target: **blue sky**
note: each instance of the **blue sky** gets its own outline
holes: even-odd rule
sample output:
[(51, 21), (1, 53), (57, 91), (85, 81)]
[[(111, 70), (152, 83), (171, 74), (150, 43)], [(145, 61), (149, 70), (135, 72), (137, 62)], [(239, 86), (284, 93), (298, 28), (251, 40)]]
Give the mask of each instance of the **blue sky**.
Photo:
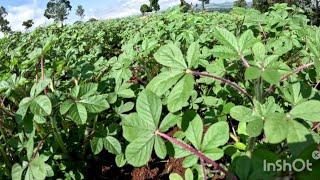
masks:
[[(69, 16), (68, 22), (74, 22), (79, 18), (75, 16), (75, 10), (78, 5), (83, 5), (86, 15), (85, 19), (93, 18), (100, 19), (105, 19), (112, 18), (123, 17), (136, 14), (139, 14), (140, 5), (149, 2), (149, 0), (70, 0), (73, 7), (72, 11)], [(8, 19), (13, 30), (17, 31), (21, 31), (25, 28), (22, 27), (22, 22), (29, 19), (33, 19), (35, 23), (35, 26), (44, 26), (52, 22), (48, 20), (43, 16), (46, 5), (48, 1), (46, 0), (0, 0), (0, 5), (6, 7), (8, 14), (7, 19)], [(162, 10), (175, 5), (179, 4), (179, 0), (158, 0)], [(220, 3), (234, 0), (211, 0), (211, 2)], [(197, 0), (186, 0), (187, 2), (195, 4), (200, 2)]]

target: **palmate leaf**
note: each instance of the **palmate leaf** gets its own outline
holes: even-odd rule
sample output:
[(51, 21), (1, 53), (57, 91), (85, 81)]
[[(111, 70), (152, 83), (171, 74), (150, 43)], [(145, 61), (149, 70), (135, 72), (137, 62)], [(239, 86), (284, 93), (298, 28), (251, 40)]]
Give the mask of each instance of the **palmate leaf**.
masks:
[(168, 97), (168, 101), (167, 102), (169, 111), (173, 113), (174, 112), (176, 112), (180, 110), (187, 105), (187, 101), (188, 101), (192, 93), (194, 87), (194, 83), (195, 83), (192, 75), (190, 74), (186, 74), (174, 87)]
[(238, 43), (237, 38), (234, 36), (235, 35), (226, 29), (224, 28), (215, 27), (217, 28), (214, 28), (214, 35), (217, 40), (223, 45), (228, 47), (229, 48), (230, 48), (236, 52), (238, 52)]
[(43, 116), (47, 116), (51, 114), (52, 108), (51, 102), (49, 98), (48, 97), (44, 95), (41, 95), (36, 97), (31, 101), (30, 106), (30, 111), (35, 115)]
[(156, 136), (153, 134), (147, 134), (149, 135), (140, 136), (130, 143), (127, 147), (125, 151), (126, 158), (128, 162), (129, 163), (134, 166), (137, 167), (139, 167), (145, 165), (149, 160), (151, 156), (154, 144), (155, 138)]
[(170, 70), (161, 73), (154, 78), (152, 80), (147, 86), (146, 89), (147, 89), (155, 93), (156, 95), (161, 96), (173, 86), (177, 83), (177, 82), (185, 73), (181, 70)]
[(152, 92), (148, 90), (144, 90), (144, 91), (140, 93), (137, 99), (136, 109), (138, 113), (133, 113), (129, 115), (123, 115), (123, 136), (131, 143), (126, 147), (125, 154), (126, 158), (129, 164), (138, 167), (143, 165), (147, 163), (151, 156), (154, 147), (157, 155), (162, 159), (166, 155), (165, 146), (163, 141), (158, 139), (154, 132), (155, 132), (158, 127), (159, 122), (162, 109), (162, 104), (160, 98)]
[(201, 53), (200, 51), (200, 47), (198, 42), (193, 42), (189, 47), (187, 53), (186, 59), (188, 63), (188, 68), (195, 67), (193, 68), (197, 68), (197, 67), (199, 63)]
[(79, 101), (79, 103), (80, 103), (85, 106), (86, 110), (91, 113), (99, 113), (109, 108), (109, 105), (107, 101), (103, 95), (98, 95), (94, 96), (88, 97)]
[(203, 141), (201, 147), (202, 150), (207, 151), (208, 151), (223, 145), (227, 143), (229, 139), (229, 127), (227, 122), (221, 121), (222, 122), (218, 122), (210, 126), (205, 135), (204, 136)]
[(294, 118), (300, 118), (308, 121), (315, 122), (320, 122), (320, 101), (312, 100), (305, 102), (298, 105), (293, 108), (290, 112), (290, 113), (293, 117)]
[(202, 120), (199, 115), (196, 115), (192, 121), (190, 122), (188, 127), (186, 131), (185, 132), (186, 137), (192, 144), (195, 148), (200, 149), (201, 144), (202, 140), (203, 130), (203, 124)]
[(69, 113), (71, 120), (75, 122), (76, 124), (81, 125), (85, 124), (87, 120), (87, 111), (85, 107), (85, 106), (80, 103), (77, 103), (73, 104), (69, 110)]
[(176, 69), (187, 69), (187, 66), (183, 57), (183, 55), (179, 47), (176, 45), (172, 43), (170, 43), (166, 45), (161, 47), (154, 55), (156, 61), (164, 66)]
[(290, 129), (288, 129), (288, 122), (285, 114), (277, 113), (273, 114), (271, 114), (266, 117), (266, 120), (264, 126), (264, 130), (266, 137), (267, 141), (270, 143), (276, 144), (281, 142), (286, 139), (288, 131), (290, 131)]
[(120, 142), (115, 138), (111, 136), (107, 136), (107, 137), (103, 139), (103, 144), (104, 148), (110, 152), (110, 153), (114, 154), (118, 155), (116, 154), (121, 154), (122, 152), (122, 150)]

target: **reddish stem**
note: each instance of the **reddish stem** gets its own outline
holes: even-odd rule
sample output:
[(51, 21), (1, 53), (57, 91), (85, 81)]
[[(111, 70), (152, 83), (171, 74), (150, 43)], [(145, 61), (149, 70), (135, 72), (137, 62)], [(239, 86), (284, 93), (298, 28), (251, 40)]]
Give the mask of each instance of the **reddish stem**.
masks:
[(219, 170), (225, 174), (227, 175), (228, 173), (225, 169), (220, 166), (219, 164), (212, 160), (200, 151), (195, 149), (189, 145), (184, 143), (177, 139), (173, 138), (168, 135), (157, 130), (156, 132), (155, 130), (155, 134), (165, 139), (178, 146), (179, 146), (185, 150), (186, 150), (197, 156), (202, 160), (208, 163), (213, 165), (214, 169), (218, 169)]
[(221, 78), (223, 77), (216, 76), (212, 74), (210, 74), (207, 72), (201, 72), (195, 71), (191, 71), (192, 74), (198, 76), (200, 76), (209, 77), (222, 82), (232, 87), (237, 90), (241, 93), (248, 97), (252, 102), (252, 100), (251, 95), (244, 89), (234, 82), (231, 81), (227, 79)]
[[(286, 81), (291, 75), (296, 74), (297, 74), (305, 69), (309, 68), (311, 66), (315, 64), (313, 63), (307, 63), (309, 64), (305, 64), (299, 67), (292, 72), (289, 73), (281, 77), (280, 82)], [(270, 86), (267, 91), (269, 93), (273, 92), (275, 89), (275, 85), (270, 85)]]

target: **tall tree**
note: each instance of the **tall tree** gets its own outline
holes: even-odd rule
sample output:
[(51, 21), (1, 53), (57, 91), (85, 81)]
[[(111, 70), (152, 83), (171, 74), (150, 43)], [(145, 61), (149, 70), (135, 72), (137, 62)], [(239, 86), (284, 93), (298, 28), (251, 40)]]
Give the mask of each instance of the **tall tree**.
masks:
[(141, 4), (140, 11), (144, 16), (146, 12), (152, 12), (152, 8), (147, 5), (148, 4), (143, 4), (142, 6)]
[(68, 17), (70, 10), (71, 12), (72, 7), (69, 0), (51, 0), (47, 3), (47, 7), (45, 11), (44, 16), (48, 18), (49, 19), (53, 19), (58, 22), (61, 22), (63, 26), (63, 21), (67, 19), (67, 15)]
[(6, 17), (8, 14), (6, 10), (2, 5), (0, 8), (0, 31), (6, 34), (7, 33), (11, 32), (11, 27), (9, 26), (9, 22), (6, 18)]
[(84, 13), (85, 11), (82, 5), (80, 5), (77, 7), (76, 14), (76, 15), (80, 17), (82, 20), (84, 18), (85, 14)]
[(205, 8), (205, 4), (209, 4), (210, 2), (210, 0), (198, 0), (201, 1), (202, 5), (202, 10), (206, 9)]
[(31, 19), (26, 21), (25, 20), (22, 24), (25, 28), (26, 30), (32, 27), (34, 23), (35, 22)]
[(237, 7), (247, 7), (247, 5), (246, 0), (235, 0), (234, 2), (234, 6)]
[(159, 0), (150, 0), (150, 7), (155, 11), (159, 11), (160, 9)]

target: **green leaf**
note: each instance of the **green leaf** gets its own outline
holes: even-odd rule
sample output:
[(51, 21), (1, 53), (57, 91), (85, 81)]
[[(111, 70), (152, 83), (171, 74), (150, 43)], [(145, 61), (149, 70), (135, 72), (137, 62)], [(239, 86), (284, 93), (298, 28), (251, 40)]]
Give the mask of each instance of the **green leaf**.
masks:
[(182, 117), (174, 114), (169, 113), (162, 121), (160, 125), (159, 129), (161, 132), (165, 132), (169, 130), (170, 128), (175, 126), (180, 120), (181, 122)]
[(156, 95), (152, 92), (147, 90), (144, 90), (144, 91), (140, 93), (137, 99), (136, 108), (138, 115), (138, 116), (141, 120), (148, 121), (150, 125), (150, 129), (152, 129), (156, 130), (158, 126), (162, 110), (162, 106), (161, 99)]
[(263, 71), (262, 74), (262, 78), (266, 81), (271, 84), (275, 84), (279, 83), (280, 79), (281, 79), (281, 75), (277, 70), (273, 69), (267, 69)]
[(115, 161), (117, 166), (119, 167), (123, 167), (126, 163), (126, 160), (124, 154), (119, 154), (117, 155), (116, 156)]
[(259, 42), (255, 44), (252, 49), (254, 56), (255, 60), (258, 61), (264, 61), (266, 57), (266, 50), (265, 45), (260, 42)]
[(224, 155), (224, 151), (222, 149), (218, 148), (213, 148), (205, 150), (203, 152), (206, 156), (215, 161), (221, 159)]
[(156, 61), (164, 66), (176, 69), (187, 69), (187, 66), (184, 59), (181, 51), (179, 47), (176, 45), (172, 43), (170, 43), (166, 45), (161, 47), (154, 55)]
[(180, 70), (170, 70), (161, 73), (151, 80), (151, 82), (147, 85), (146, 89), (147, 89), (153, 92), (157, 95), (160, 96), (164, 94), (167, 91), (174, 85), (175, 85), (180, 78), (184, 75), (184, 72)]
[(156, 155), (161, 159), (164, 159), (165, 158), (167, 153), (166, 146), (162, 138), (157, 136), (155, 139), (155, 143), (154, 147)]
[(192, 171), (189, 167), (187, 170), (186, 168), (185, 175), (185, 180), (194, 180), (194, 176)]
[(33, 114), (41, 116), (47, 116), (51, 114), (52, 108), (51, 102), (49, 98), (48, 97), (44, 95), (40, 95), (33, 99), (30, 105), (30, 110)]
[(233, 49), (225, 46), (221, 46), (218, 45), (214, 46), (213, 51), (213, 55), (218, 58), (229, 59), (237, 58), (238, 57), (238, 53)]
[(74, 103), (74, 102), (71, 101), (71, 100), (67, 100), (63, 102), (60, 106), (60, 113), (63, 115), (67, 113)]
[(122, 89), (124, 90), (117, 91), (117, 95), (120, 97), (125, 98), (131, 98), (135, 97), (134, 91), (130, 89)]
[(261, 118), (256, 118), (258, 119), (250, 122), (249, 121), (246, 127), (246, 131), (249, 136), (252, 137), (256, 137), (260, 135), (264, 126), (263, 127), (263, 122)]
[(11, 174), (12, 180), (21, 180), (23, 171), (24, 169), (23, 170), (22, 166), (17, 163), (15, 163), (12, 167)]
[(196, 115), (192, 121), (190, 122), (188, 127), (186, 131), (185, 130), (185, 135), (186, 137), (192, 144), (196, 149), (200, 149), (201, 144), (202, 140), (203, 130), (203, 124), (202, 120), (199, 115)]
[(121, 154), (122, 152), (122, 150), (120, 142), (115, 138), (111, 136), (107, 136), (107, 137), (103, 139), (103, 144), (105, 149), (109, 151), (110, 153), (114, 154), (118, 155), (116, 154)]
[(274, 113), (267, 116), (265, 122), (264, 126), (264, 130), (266, 137), (267, 141), (270, 143), (276, 144), (282, 142), (287, 137), (288, 129), (288, 122), (286, 118), (285, 114), (278, 113)]
[(36, 123), (41, 124), (42, 124), (46, 123), (46, 119), (42, 116), (34, 115), (33, 119)]
[(15, 115), (16, 119), (16, 120), (18, 123), (22, 123), (22, 122), (25, 117), (30, 105), (32, 101), (32, 98), (28, 97), (23, 99), (22, 99), (20, 103), (19, 104), (19, 108), (16, 113)]
[(91, 141), (90, 143), (92, 151), (94, 154), (95, 155), (99, 154), (103, 149), (103, 143), (104, 145), (103, 140), (104, 139), (100, 138), (94, 137)]
[(224, 28), (215, 27), (217, 28), (214, 28), (214, 36), (221, 44), (226, 46), (232, 49), (237, 52), (238, 52), (238, 45), (237, 38), (234, 36), (235, 35), (226, 29)]
[(37, 96), (42, 92), (43, 92), (46, 87), (49, 86), (50, 83), (52, 83), (52, 80), (50, 79), (43, 79), (45, 80), (40, 80), (38, 83), (34, 84), (30, 92), (30, 96), (33, 97)]
[(192, 93), (194, 87), (194, 83), (195, 83), (192, 75), (188, 74), (186, 74), (174, 87), (168, 97), (168, 101), (167, 102), (169, 111), (173, 113), (174, 112), (176, 112), (182, 109), (186, 104)]
[(98, 84), (94, 83), (88, 83), (86, 84), (81, 84), (79, 87), (79, 92), (78, 97), (88, 97), (93, 95), (97, 92), (98, 86)]
[(146, 134), (150, 134), (154, 133), (155, 128), (154, 130), (153, 124), (150, 124), (150, 121), (143, 120), (139, 118), (137, 113), (132, 113), (128, 115), (122, 115), (122, 119), (123, 137), (130, 142), (131, 142), (140, 136), (144, 136)]
[(183, 179), (179, 174), (175, 173), (171, 173), (169, 176), (169, 180), (183, 180)]
[(88, 112), (93, 113), (99, 113), (109, 108), (109, 105), (107, 101), (103, 95), (95, 95), (97, 96), (93, 96), (83, 99), (78, 103), (82, 103), (80, 104), (84, 105)]
[(258, 79), (261, 75), (261, 70), (257, 67), (251, 66), (247, 68), (246, 67), (245, 75), (245, 79), (247, 80), (251, 80)]
[(210, 150), (220, 146), (226, 144), (229, 139), (229, 127), (227, 122), (223, 121), (219, 122), (218, 122), (210, 126), (204, 136), (202, 145), (201, 146), (201, 150)]
[(144, 165), (150, 160), (154, 144), (155, 138), (154, 134), (150, 134), (148, 135), (139, 137), (130, 143), (127, 147), (125, 151), (125, 155), (127, 160), (129, 164), (133, 165), (135, 167), (140, 167)]
[(71, 120), (78, 124), (79, 125), (85, 124), (87, 120), (87, 112), (85, 106), (79, 103), (74, 103), (76, 104), (73, 104), (71, 108), (69, 110), (69, 114), (71, 118)]
[(238, 47), (240, 52), (244, 52), (242, 51), (246, 50), (252, 46), (256, 41), (256, 38), (255, 40), (254, 35), (252, 31), (250, 30), (245, 31), (243, 34), (242, 34), (238, 40)]
[(200, 160), (199, 159), (198, 157), (194, 155), (191, 155), (187, 157), (183, 160), (182, 165), (184, 168), (188, 168), (194, 166), (192, 165), (198, 164), (196, 163)]
[(191, 43), (191, 44), (188, 49), (186, 58), (188, 63), (188, 68), (193, 68), (191, 67), (197, 68), (197, 67), (199, 63), (199, 59), (201, 54), (200, 53), (200, 47), (198, 42), (195, 42)]
[(292, 154), (296, 157), (305, 150), (305, 149), (310, 143), (310, 139), (312, 144), (312, 136), (310, 130), (308, 130), (305, 126), (298, 122), (294, 120), (289, 120), (287, 123), (288, 132), (287, 135), (287, 142), (290, 150)]
[(231, 108), (230, 113), (231, 117), (236, 120), (242, 122), (249, 122), (255, 120), (255, 117), (253, 115), (253, 111), (250, 109), (246, 107), (242, 106), (233, 106), (235, 107)]
[(315, 122), (320, 122), (320, 101), (313, 100), (309, 100), (311, 101), (304, 102), (294, 107), (290, 112), (290, 113), (293, 117), (294, 118), (300, 118), (308, 121)]

